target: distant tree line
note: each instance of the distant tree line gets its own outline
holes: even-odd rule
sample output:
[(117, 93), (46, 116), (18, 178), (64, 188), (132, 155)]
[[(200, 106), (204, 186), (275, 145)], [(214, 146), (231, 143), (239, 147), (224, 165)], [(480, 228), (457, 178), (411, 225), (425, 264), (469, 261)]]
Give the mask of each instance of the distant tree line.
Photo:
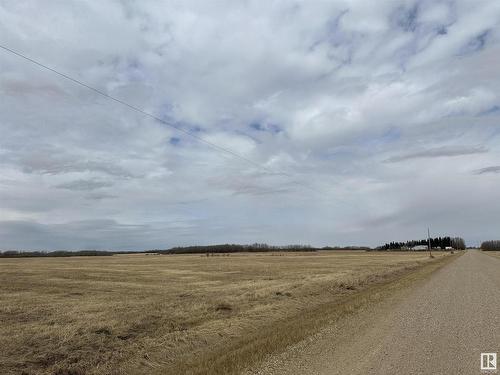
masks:
[(500, 251), (500, 240), (492, 240), (490, 241), (485, 241), (481, 243), (481, 249), (485, 251)]
[(326, 246), (319, 249), (322, 250), (354, 250), (367, 251), (372, 250), (370, 247), (366, 246), (336, 246), (332, 247), (330, 246)]
[(161, 254), (188, 254), (211, 253), (225, 253), (248, 252), (270, 252), (274, 251), (287, 252), (299, 251), (304, 252), (323, 250), (355, 250), (366, 251), (372, 249), (364, 246), (347, 246), (341, 247), (337, 246), (333, 247), (329, 246), (317, 248), (309, 245), (291, 244), (293, 245), (275, 246), (262, 243), (255, 243), (250, 245), (230, 244), (206, 245), (179, 247), (174, 247), (169, 249), (136, 251), (107, 251), (91, 250), (69, 251), (25, 251), (9, 250), (0, 252), (0, 258), (41, 257), (61, 257), (84, 256), (111, 256), (117, 254), (158, 253)]
[[(465, 249), (466, 245), (464, 239), (460, 237), (451, 237), (448, 236), (444, 237), (438, 237), (430, 239), (431, 247), (444, 249), (447, 247), (451, 247), (455, 249), (460, 250)], [(393, 242), (387, 243), (383, 245), (378, 248), (380, 250), (396, 250), (408, 248), (408, 249), (412, 248), (416, 246), (428, 246), (428, 239), (423, 239), (421, 240), (414, 240), (403, 242)]]
[(224, 253), (247, 252), (265, 252), (282, 251), (289, 252), (298, 251), (302, 252), (324, 250), (358, 250), (363, 251), (370, 250), (370, 247), (360, 246), (355, 246), (333, 247), (329, 246), (321, 247), (313, 247), (309, 245), (303, 245), (297, 244), (293, 245), (277, 246), (270, 245), (263, 243), (255, 243), (250, 245), (228, 244), (198, 246), (176, 247), (166, 250), (160, 250), (159, 253), (166, 254), (178, 254), (201, 253)]
[(227, 244), (198, 246), (176, 247), (166, 250), (160, 250), (159, 253), (166, 254), (179, 254), (202, 253), (225, 253), (248, 252), (259, 252), (282, 251), (314, 251), (319, 250), (308, 245), (297, 245), (275, 246), (259, 243), (249, 245)]
[(45, 251), (26, 251), (9, 250), (0, 252), (0, 257), (7, 258), (32, 257), (60, 257), (83, 256), (110, 256), (116, 253), (115, 252), (92, 250), (70, 251), (53, 251), (49, 252)]

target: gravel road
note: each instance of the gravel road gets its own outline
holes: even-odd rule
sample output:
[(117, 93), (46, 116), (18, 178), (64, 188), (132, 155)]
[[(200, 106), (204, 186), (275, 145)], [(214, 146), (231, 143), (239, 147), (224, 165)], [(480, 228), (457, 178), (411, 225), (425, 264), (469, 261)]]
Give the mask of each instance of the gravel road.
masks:
[(433, 274), (424, 282), (403, 291), (376, 306), (356, 314), (289, 349), (285, 353), (269, 359), (264, 366), (252, 373), (267, 375), (291, 375), (378, 374), (382, 375), (401, 374), (480, 374), (480, 353), (485, 352), (500, 352), (500, 260), (476, 250), (470, 250)]

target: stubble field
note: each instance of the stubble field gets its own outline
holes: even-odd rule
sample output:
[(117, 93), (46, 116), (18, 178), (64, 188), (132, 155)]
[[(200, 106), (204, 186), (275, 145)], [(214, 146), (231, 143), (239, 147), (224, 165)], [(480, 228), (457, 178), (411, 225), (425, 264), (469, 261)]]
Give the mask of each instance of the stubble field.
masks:
[(500, 258), (500, 251), (484, 251), (484, 253), (489, 255), (492, 256), (499, 258)]
[[(353, 251), (321, 251), (306, 253), (281, 253), (237, 254), (212, 256), (190, 255), (118, 255), (107, 257), (0, 259), (0, 374), (46, 374), (69, 375), (92, 374), (222, 374), (237, 373), (269, 354), (304, 338), (313, 331), (355, 308), (360, 296), (373, 285), (383, 286), (404, 275), (445, 261), (446, 253), (437, 253), (432, 261), (426, 253), (384, 253)], [(376, 298), (381, 289), (370, 292), (370, 298)]]

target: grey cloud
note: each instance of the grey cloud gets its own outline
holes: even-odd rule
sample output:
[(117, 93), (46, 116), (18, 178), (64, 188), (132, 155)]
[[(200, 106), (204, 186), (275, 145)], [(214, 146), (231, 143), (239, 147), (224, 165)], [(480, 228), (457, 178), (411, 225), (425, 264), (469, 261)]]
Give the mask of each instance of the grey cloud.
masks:
[(476, 154), (480, 154), (488, 152), (488, 149), (483, 146), (476, 146), (472, 147), (468, 146), (455, 146), (453, 147), (444, 147), (432, 148), (410, 153), (400, 155), (391, 157), (385, 160), (387, 162), (394, 163), (413, 159), (430, 158), (449, 157), (469, 155)]
[[(4, 162), (19, 168), (25, 173), (32, 173), (52, 175), (68, 174), (69, 173), (96, 172), (119, 178), (131, 178), (140, 176), (131, 172), (122, 166), (111, 156), (105, 158), (97, 154), (72, 152), (64, 149), (63, 143), (56, 146), (34, 142), (30, 145), (24, 144), (17, 145), (12, 141), (3, 145), (3, 151), (0, 142), (0, 149)], [(9, 140), (8, 136), (5, 140)]]
[(461, 51), (461, 54), (473, 53), (482, 50), (485, 46), (490, 36), (491, 30), (485, 30), (472, 38)]
[(102, 188), (107, 187), (113, 186), (113, 183), (105, 181), (80, 179), (56, 185), (57, 188), (78, 191), (89, 191)]
[(32, 220), (6, 220), (0, 221), (0, 237), (3, 241), (0, 245), (0, 251), (12, 249), (35, 250), (68, 250), (91, 249), (127, 250), (146, 249), (164, 249), (171, 245), (171, 237), (174, 236), (185, 245), (192, 243), (192, 236), (195, 235), (199, 238), (209, 240), (212, 233), (217, 233), (220, 240), (228, 236), (228, 230), (217, 220), (208, 223), (203, 220), (198, 220), (175, 218), (175, 219), (152, 222), (143, 222), (139, 224), (126, 223), (111, 219), (78, 220), (53, 224), (42, 223)]
[(479, 175), (483, 174), (487, 174), (494, 173), (492, 174), (500, 173), (500, 166), (489, 166), (491, 167), (487, 167), (475, 170), (474, 173), (474, 174)]
[(32, 82), (28, 82), (20, 80), (10, 80), (8, 79), (1, 83), (0, 89), (7, 95), (31, 94), (40, 95), (47, 95), (62, 96), (64, 93), (59, 86), (52, 84), (37, 84)]
[[(162, 245), (162, 229), (147, 224), (131, 225), (120, 223), (113, 220), (93, 220), (77, 221), (59, 224), (44, 224), (33, 221), (18, 221), (0, 221), (0, 236), (3, 240), (1, 246), (3, 250), (11, 249), (62, 250), (95, 249), (121, 249), (126, 250), (139, 249), (146, 249)], [(143, 236), (151, 237), (148, 241), (144, 240)]]
[(110, 199), (117, 198), (118, 196), (113, 194), (105, 193), (94, 192), (86, 195), (85, 198), (91, 200), (97, 200)]
[(278, 194), (282, 195), (280, 194), (288, 193), (292, 191), (292, 189), (281, 188), (273, 188), (271, 189), (263, 187), (257, 186), (244, 186), (237, 188), (234, 194), (237, 195), (243, 194), (247, 194), (257, 196), (261, 195)]
[(419, 12), (418, 3), (417, 3), (408, 8), (404, 8), (397, 9), (393, 16), (397, 25), (407, 32), (414, 32), (418, 25), (418, 14)]
[(493, 105), (493, 106), (487, 109), (480, 112), (479, 115), (484, 116), (497, 116), (500, 111), (500, 106), (498, 105)]
[(208, 181), (212, 186), (215, 186), (225, 190), (230, 190), (232, 195), (246, 195), (258, 197), (268, 195), (284, 195), (292, 192), (298, 187), (294, 181), (290, 181), (283, 173), (253, 172), (254, 173), (244, 174), (239, 173), (229, 178), (222, 176), (218, 176), (210, 177)]
[(75, 172), (99, 172), (117, 177), (129, 178), (134, 176), (130, 172), (119, 166), (104, 160), (79, 160), (76, 156), (60, 157), (48, 155), (40, 157), (32, 156), (20, 160), (19, 163), (25, 173), (36, 173), (54, 175)]

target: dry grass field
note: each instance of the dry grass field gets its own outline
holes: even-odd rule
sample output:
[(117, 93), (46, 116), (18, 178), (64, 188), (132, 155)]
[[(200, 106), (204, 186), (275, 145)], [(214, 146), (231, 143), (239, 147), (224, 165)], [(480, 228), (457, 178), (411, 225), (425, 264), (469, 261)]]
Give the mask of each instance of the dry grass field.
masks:
[(484, 251), (484, 253), (489, 255), (492, 256), (499, 258), (500, 258), (500, 251)]
[(384, 285), (405, 274), (443, 262), (444, 253), (437, 253), (433, 261), (424, 253), (392, 253), (323, 251), (311, 253), (283, 253), (233, 254), (229, 256), (173, 255), (121, 255), (106, 257), (0, 259), (0, 374), (50, 374), (67, 375), (90, 374), (208, 374), (236, 373), (268, 353), (300, 340), (346, 310), (341, 303), (374, 285)]

